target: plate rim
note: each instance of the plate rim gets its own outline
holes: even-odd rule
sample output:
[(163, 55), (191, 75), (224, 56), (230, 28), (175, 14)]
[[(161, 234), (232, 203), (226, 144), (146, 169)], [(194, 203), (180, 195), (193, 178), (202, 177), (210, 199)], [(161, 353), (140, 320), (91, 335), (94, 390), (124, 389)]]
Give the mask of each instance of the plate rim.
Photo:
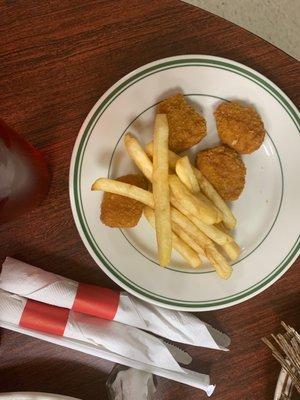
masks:
[(72, 397), (59, 394), (55, 394), (46, 392), (34, 392), (24, 391), (20, 391), (18, 392), (8, 392), (0, 393), (0, 399), (7, 400), (31, 400), (35, 399), (40, 400), (53, 400), (57, 399), (66, 400), (80, 400), (80, 399)]
[[(101, 255), (97, 254), (89, 240), (88, 236), (85, 232), (85, 227), (80, 220), (80, 206), (78, 211), (77, 206), (76, 192), (77, 187), (76, 179), (78, 155), (82, 140), (85, 133), (89, 128), (95, 114), (101, 104), (105, 101), (114, 100), (114, 94), (118, 93), (117, 89), (124, 86), (126, 91), (126, 83), (132, 80), (135, 82), (134, 77), (144, 76), (149, 70), (160, 71), (160, 67), (173, 63), (174, 67), (191, 65), (194, 63), (201, 63), (211, 67), (214, 66), (209, 64), (219, 64), (221, 69), (226, 69), (225, 66), (233, 68), (233, 71), (244, 77), (244, 74), (249, 75), (252, 82), (254, 77), (267, 86), (264, 89), (274, 97), (286, 111), (298, 129), (299, 121), (298, 111), (296, 107), (280, 88), (267, 78), (253, 69), (235, 61), (224, 58), (207, 55), (197, 55), (191, 54), (171, 57), (160, 59), (142, 66), (127, 74), (119, 80), (100, 97), (87, 116), (78, 134), (72, 153), (69, 177), (69, 191), (72, 213), (76, 226), (81, 238), (90, 254), (95, 261), (113, 281), (131, 293), (145, 300), (164, 307), (176, 309), (195, 311), (205, 311), (224, 308), (240, 303), (260, 293), (271, 285), (282, 276), (283, 273), (291, 266), (298, 255), (300, 250), (299, 235), (294, 243), (288, 253), (272, 272), (260, 281), (243, 291), (216, 301), (211, 300), (204, 302), (186, 301), (167, 298), (161, 295), (157, 295), (153, 293), (149, 294), (147, 290), (132, 282), (114, 267), (99, 248)], [(78, 186), (78, 192), (80, 195), (80, 187)], [(257, 81), (253, 81), (260, 86), (261, 86)], [(274, 96), (274, 90), (275, 92), (278, 97)]]

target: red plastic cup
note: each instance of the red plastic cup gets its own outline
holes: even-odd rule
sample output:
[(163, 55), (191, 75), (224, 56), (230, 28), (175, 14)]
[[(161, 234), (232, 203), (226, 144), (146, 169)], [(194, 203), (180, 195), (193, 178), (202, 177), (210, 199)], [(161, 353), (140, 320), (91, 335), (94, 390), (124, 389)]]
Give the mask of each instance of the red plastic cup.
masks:
[(28, 212), (40, 204), (44, 199), (48, 192), (50, 184), (50, 174), (47, 166), (41, 153), (37, 150), (21, 136), (7, 125), (0, 118), (0, 224), (15, 218), (21, 214)]

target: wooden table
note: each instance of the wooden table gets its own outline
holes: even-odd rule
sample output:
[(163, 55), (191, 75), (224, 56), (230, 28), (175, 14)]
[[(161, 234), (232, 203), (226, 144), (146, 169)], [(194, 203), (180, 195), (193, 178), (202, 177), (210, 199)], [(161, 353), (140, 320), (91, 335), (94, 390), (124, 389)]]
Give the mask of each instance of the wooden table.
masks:
[[(299, 103), (299, 66), (295, 60), (258, 37), (220, 18), (176, 0), (115, 0), (89, 1), (85, 0), (11, 1), (0, 2), (0, 115), (10, 125), (23, 134), (45, 154), (53, 174), (53, 181), (47, 201), (32, 213), (0, 227), (0, 259), (10, 255), (46, 269), (82, 281), (110, 286), (115, 286), (96, 265), (81, 242), (72, 218), (68, 195), (68, 171), (72, 149), (79, 129), (87, 113), (102, 93), (126, 73), (148, 62), (164, 57), (182, 54), (208, 54), (226, 57), (243, 63), (261, 72), (281, 87), (294, 102)], [(261, 337), (278, 330), (281, 319), (299, 329), (299, 289), (300, 271), (295, 264), (280, 280), (262, 294), (240, 305), (214, 312), (201, 313), (201, 318), (228, 333), (232, 339), (231, 351), (226, 353), (185, 346), (194, 356), (193, 367), (210, 374), (217, 387), (213, 399), (218, 400), (272, 400), (279, 367), (261, 341)], [(112, 363), (2, 329), (0, 351), (0, 392), (19, 390), (53, 392), (72, 396), (87, 400), (106, 399), (105, 382)], [(157, 400), (206, 399), (205, 395), (193, 388), (159, 378)]]

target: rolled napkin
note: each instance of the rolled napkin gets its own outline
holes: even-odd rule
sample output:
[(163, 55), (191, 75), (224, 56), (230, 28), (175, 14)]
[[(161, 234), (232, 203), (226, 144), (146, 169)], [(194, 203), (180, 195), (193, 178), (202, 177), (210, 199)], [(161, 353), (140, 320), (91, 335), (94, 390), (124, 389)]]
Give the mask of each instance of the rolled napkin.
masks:
[(114, 321), (143, 329), (175, 341), (198, 346), (222, 350), (226, 350), (230, 343), (230, 338), (199, 319), (190, 313), (166, 309), (143, 301), (124, 291), (117, 291), (93, 285), (83, 284), (43, 270), (12, 258), (7, 257), (3, 264), (0, 276), (0, 289), (15, 293), (21, 296), (53, 305), (70, 309), (79, 312)]
[(61, 345), (116, 362), (143, 370), (196, 387), (206, 392), (209, 397), (213, 393), (215, 386), (210, 384), (210, 376), (181, 368), (164, 344), (157, 338), (136, 328), (110, 321), (78, 313), (70, 310), (24, 298), (0, 289), (0, 326)]
[(120, 355), (148, 364), (179, 372), (183, 371), (164, 344), (157, 338), (145, 332), (130, 326), (71, 311), (67, 309), (23, 298), (17, 295), (4, 291), (0, 289), (0, 320), (29, 329), (92, 343), (105, 348)]

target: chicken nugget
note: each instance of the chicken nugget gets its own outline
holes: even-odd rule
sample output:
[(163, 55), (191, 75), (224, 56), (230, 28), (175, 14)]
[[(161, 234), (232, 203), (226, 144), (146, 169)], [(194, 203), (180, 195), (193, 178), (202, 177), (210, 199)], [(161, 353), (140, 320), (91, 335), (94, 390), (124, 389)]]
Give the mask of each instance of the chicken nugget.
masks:
[(179, 93), (168, 98), (163, 101), (158, 105), (157, 110), (158, 113), (167, 114), (167, 116), (169, 127), (169, 149), (177, 153), (178, 153), (186, 150), (198, 143), (206, 134), (206, 120), (188, 104), (183, 95)]
[(214, 187), (223, 199), (229, 201), (236, 200), (240, 195), (244, 187), (245, 182), (246, 168), (239, 154), (234, 150), (224, 145), (221, 145), (198, 152), (196, 158), (196, 166)]
[[(106, 225), (110, 227), (124, 228), (128, 228), (136, 226), (142, 214), (143, 208), (143, 204), (140, 202), (130, 198), (116, 194), (105, 192), (103, 196), (101, 207), (101, 213), (100, 218), (102, 222)], [(146, 179), (142, 176), (137, 174), (130, 174), (117, 178), (118, 181), (134, 185), (147, 190), (147, 183)]]
[(260, 148), (265, 136), (265, 132), (263, 123), (259, 115), (253, 107), (245, 106), (235, 102), (224, 102), (219, 105), (215, 112), (216, 123), (219, 136), (222, 142), (231, 147), (238, 152), (244, 154), (249, 154)]

